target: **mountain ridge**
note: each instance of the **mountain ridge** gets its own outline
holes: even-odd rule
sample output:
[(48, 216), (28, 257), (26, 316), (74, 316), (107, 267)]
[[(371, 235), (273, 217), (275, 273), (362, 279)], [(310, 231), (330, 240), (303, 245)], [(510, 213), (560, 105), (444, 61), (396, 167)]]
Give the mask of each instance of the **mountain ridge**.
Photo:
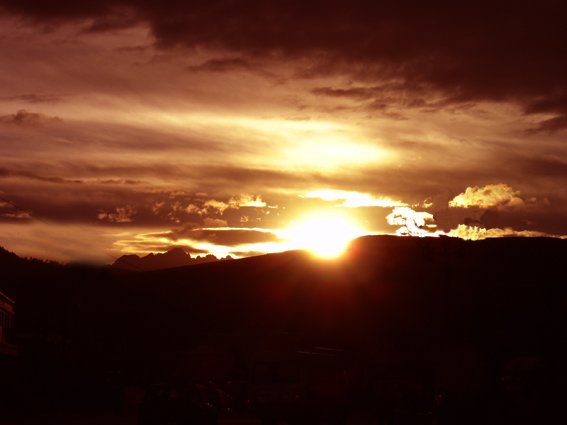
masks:
[(133, 271), (151, 271), (200, 264), (218, 261), (224, 261), (234, 259), (229, 255), (223, 258), (218, 258), (211, 254), (203, 256), (192, 257), (181, 248), (177, 247), (163, 253), (154, 254), (153, 252), (141, 257), (135, 254), (128, 254), (120, 257), (112, 264), (112, 268)]

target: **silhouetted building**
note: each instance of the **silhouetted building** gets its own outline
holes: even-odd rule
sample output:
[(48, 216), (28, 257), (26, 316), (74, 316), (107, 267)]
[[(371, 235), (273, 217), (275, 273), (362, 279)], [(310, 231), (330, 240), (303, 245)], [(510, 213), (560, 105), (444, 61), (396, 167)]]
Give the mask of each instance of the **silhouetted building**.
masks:
[(15, 302), (0, 292), (0, 355), (17, 356), (17, 349), (14, 330), (14, 303)]

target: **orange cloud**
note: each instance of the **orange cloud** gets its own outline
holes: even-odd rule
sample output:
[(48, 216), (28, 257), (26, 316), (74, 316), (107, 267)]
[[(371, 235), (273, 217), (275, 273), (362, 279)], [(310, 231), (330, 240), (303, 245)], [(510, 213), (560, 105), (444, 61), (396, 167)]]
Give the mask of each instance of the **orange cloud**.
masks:
[(523, 237), (545, 237), (554, 238), (567, 239), (567, 236), (555, 235), (539, 231), (530, 231), (528, 230), (518, 231), (511, 228), (503, 228), (505, 229), (494, 228), (486, 231), (486, 237), (489, 238), (508, 237), (512, 236)]
[(262, 201), (261, 197), (258, 195), (254, 197), (254, 195), (244, 193), (237, 196), (232, 197), (229, 201), (230, 208), (249, 207), (265, 207), (268, 205)]
[(185, 209), (186, 212), (199, 214), (201, 216), (208, 214), (222, 214), (226, 209), (230, 208), (230, 205), (225, 203), (221, 201), (217, 201), (213, 199), (203, 202), (202, 206), (198, 206), (194, 204), (189, 204)]
[(321, 190), (310, 192), (304, 195), (300, 195), (300, 197), (309, 198), (320, 198), (326, 201), (344, 200), (345, 201), (341, 204), (334, 205), (337, 207), (348, 207), (352, 208), (361, 207), (390, 207), (407, 206), (407, 204), (384, 197), (374, 198), (369, 194), (337, 190)]
[(108, 213), (101, 211), (98, 215), (98, 220), (105, 220), (110, 222), (121, 223), (133, 222), (132, 216), (137, 212), (130, 206), (127, 206), (122, 208), (123, 207), (116, 208), (116, 213)]
[(197, 202), (190, 204), (185, 208), (185, 212), (199, 214), (199, 216), (216, 214), (221, 215), (228, 209), (237, 209), (243, 207), (267, 207), (266, 203), (262, 201), (261, 197), (244, 193), (242, 194), (231, 197), (228, 203), (211, 199), (203, 203), (202, 206), (195, 205), (195, 203), (200, 204)]
[[(478, 186), (472, 187), (468, 187), (464, 193), (462, 193), (449, 202), (449, 207), (463, 207), (476, 206), (486, 208), (490, 207), (507, 208), (521, 208), (525, 206), (525, 201), (518, 196), (520, 192), (513, 189), (505, 184), (501, 184), (490, 185), (480, 188)], [(535, 201), (533, 199), (529, 201)]]
[(478, 240), (485, 239), (487, 230), (483, 227), (469, 226), (464, 224), (460, 224), (456, 229), (452, 229), (451, 231), (447, 233), (448, 236), (460, 238), (466, 240)]
[(567, 236), (554, 235), (539, 231), (531, 231), (527, 230), (519, 231), (509, 227), (503, 229), (499, 228), (486, 229), (482, 227), (470, 226), (463, 224), (447, 233), (448, 236), (456, 237), (467, 240), (480, 240), (488, 238), (515, 237), (542, 237), (567, 239)]

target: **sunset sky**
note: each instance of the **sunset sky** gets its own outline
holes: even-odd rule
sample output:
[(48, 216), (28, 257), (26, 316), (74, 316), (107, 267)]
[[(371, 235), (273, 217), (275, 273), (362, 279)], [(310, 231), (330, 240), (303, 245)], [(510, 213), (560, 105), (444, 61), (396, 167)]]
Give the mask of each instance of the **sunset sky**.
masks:
[(191, 254), (241, 257), (308, 246), (315, 239), (391, 233), (447, 234), (474, 239), (512, 235), (566, 237), (567, 233), (567, 5), (564, 1), (446, 3), (415, 1), (254, 1), (86, 0), (78, 1), (0, 0), (0, 246), (18, 254), (63, 262), (80, 260), (107, 263), (125, 253), (164, 252), (178, 245)]

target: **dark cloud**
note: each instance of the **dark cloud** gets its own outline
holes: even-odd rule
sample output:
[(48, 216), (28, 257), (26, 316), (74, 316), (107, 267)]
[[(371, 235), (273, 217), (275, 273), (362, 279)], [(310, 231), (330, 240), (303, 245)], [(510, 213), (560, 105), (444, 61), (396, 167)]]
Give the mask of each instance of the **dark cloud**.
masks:
[[(0, 3), (0, 9), (6, 13), (21, 15), (36, 23), (44, 23), (57, 24), (70, 21), (93, 19), (97, 22), (105, 21), (112, 22), (115, 20), (114, 16), (120, 13), (120, 9), (124, 10), (128, 2), (110, 0), (93, 1), (95, 0), (88, 0), (80, 2), (74, 2), (70, 0), (57, 0), (52, 2), (46, 3), (39, 0), (24, 0), (20, 1), (8, 0), (2, 0)], [(126, 22), (123, 27), (127, 25)]]
[[(151, 252), (157, 253), (162, 252), (166, 252), (171, 250), (175, 248), (179, 248), (181, 246), (172, 244), (164, 243), (156, 243), (156, 241), (128, 241), (127, 243), (129, 248), (134, 251)], [(189, 245), (183, 245), (182, 249), (186, 253), (192, 254), (194, 255), (209, 254), (209, 250), (199, 249)]]
[[(454, 187), (456, 192), (469, 183), (471, 179), (471, 169), (443, 170), (433, 170), (426, 180), (422, 178), (424, 172), (428, 173), (427, 168), (416, 167), (408, 160), (394, 168), (388, 166), (380, 167), (372, 165), (353, 168), (345, 163), (344, 169), (338, 169), (332, 173), (304, 169), (301, 173), (294, 170), (279, 170), (236, 166), (208, 166), (194, 167), (191, 171), (191, 176), (199, 180), (201, 190), (212, 193), (225, 189), (234, 193), (242, 187), (247, 187), (254, 192), (263, 193), (270, 191), (275, 187), (284, 187), (289, 190), (310, 192), (315, 189), (353, 190), (353, 188), (360, 192), (396, 198), (416, 195), (415, 203), (423, 201), (430, 193), (438, 191), (439, 185)], [(420, 151), (427, 152), (437, 155), (443, 154), (439, 146), (418, 142), (408, 144), (407, 151), (416, 157)], [(491, 183), (501, 175), (501, 170), (493, 169), (486, 176), (487, 183)], [(400, 143), (392, 142), (392, 146), (400, 147)], [(412, 198), (409, 202), (414, 202)]]
[[(32, 184), (21, 179), (2, 179), (2, 186), (4, 190), (4, 197), (24, 210), (33, 212), (33, 216), (39, 220), (50, 223), (82, 223), (86, 225), (101, 222), (98, 218), (102, 211), (107, 214), (119, 214), (118, 209), (129, 206), (137, 211), (145, 204), (141, 194), (132, 191), (131, 187), (126, 185), (114, 186), (97, 186), (86, 183), (82, 184), (69, 184), (65, 186), (63, 191), (61, 184), (55, 184), (50, 181), (38, 179)], [(145, 223), (150, 225), (156, 223), (156, 217), (142, 209), (139, 214), (134, 215), (134, 224)]]
[(487, 210), (481, 215), (480, 220), (480, 222), (487, 228), (493, 228), (500, 227), (499, 224), (499, 214), (495, 211), (491, 210)]
[(541, 121), (536, 127), (528, 130), (528, 134), (541, 133), (541, 132), (550, 133), (567, 129), (567, 85), (563, 80), (558, 86), (556, 92), (548, 96), (541, 96), (528, 103), (525, 110), (526, 115), (543, 113), (548, 114), (557, 114), (556, 117)]
[[(0, 167), (0, 178), (16, 178), (34, 180), (42, 182), (58, 184), (81, 184), (90, 185), (92, 190), (96, 190), (98, 185), (115, 185), (119, 186), (123, 185), (132, 186), (137, 186), (147, 184), (146, 182), (140, 180), (124, 179), (119, 179), (115, 178), (111, 179), (102, 179), (92, 178), (88, 179), (80, 178), (68, 178), (57, 176), (46, 176), (39, 173), (23, 170), (13, 170), (2, 167)], [(74, 174), (69, 170), (62, 169), (56, 170), (65, 174)], [(56, 171), (53, 170), (46, 169), (43, 171)], [(38, 168), (42, 168), (41, 165), (38, 164)], [(79, 174), (84, 174), (84, 172)]]
[(247, 257), (254, 256), (265, 255), (266, 253), (267, 252), (259, 251), (231, 251), (231, 254), (236, 256), (239, 257)]
[[(23, 209), (35, 212), (34, 216), (49, 222), (79, 222), (93, 224), (108, 224), (115, 226), (144, 226), (151, 230), (161, 227), (169, 228), (175, 224), (194, 222), (197, 227), (265, 227), (264, 218), (269, 208), (258, 203), (249, 205), (247, 198), (237, 192), (227, 196), (214, 191), (209, 195), (205, 193), (174, 188), (168, 186), (160, 187), (141, 182), (137, 184), (131, 184), (119, 178), (109, 182), (104, 179), (83, 179), (81, 184), (75, 184), (74, 180), (57, 177), (48, 178), (27, 172), (15, 172), (10, 169), (0, 168), (0, 178), (4, 195)], [(251, 196), (250, 201), (258, 202), (261, 198)]]
[[(83, 144), (90, 145), (94, 144), (107, 150), (119, 151), (123, 149), (130, 151), (145, 151), (153, 149), (161, 151), (177, 150), (207, 152), (224, 152), (231, 149), (225, 141), (219, 138), (211, 138), (188, 130), (183, 134), (165, 134), (156, 129), (135, 127), (131, 125), (110, 123), (98, 124), (82, 127), (80, 123), (68, 123), (66, 129), (70, 134), (64, 133), (59, 136), (80, 138)], [(247, 148), (242, 148), (244, 152)]]
[(559, 116), (553, 118), (542, 121), (534, 128), (528, 129), (527, 134), (543, 133), (553, 133), (557, 131), (567, 129), (567, 114)]
[(463, 221), (463, 225), (464, 224), (468, 226), (482, 228), (480, 227), (484, 227), (484, 224), (480, 221), (477, 220), (470, 217), (466, 217)]
[(115, 51), (120, 52), (131, 52), (142, 53), (148, 51), (152, 47), (144, 45), (139, 45), (137, 46), (128, 46), (116, 48)]
[(544, 156), (534, 156), (530, 158), (523, 158), (519, 164), (521, 167), (521, 171), (527, 175), (536, 176), (547, 176), (564, 181), (564, 183), (567, 183), (567, 161), (564, 159), (556, 157)]
[[(551, 112), (567, 113), (567, 93), (562, 93), (563, 94), (551, 96), (547, 98), (542, 98), (536, 99), (528, 104), (526, 108), (526, 114), (548, 113)], [(563, 86), (562, 91), (565, 92), (567, 88)]]
[(9, 125), (14, 125), (22, 127), (38, 127), (42, 126), (46, 124), (51, 124), (63, 122), (61, 118), (56, 116), (49, 116), (39, 113), (35, 113), (29, 112), (25, 110), (20, 110), (15, 114), (13, 114), (0, 117), (0, 124)]
[(12, 221), (14, 220), (18, 221), (24, 219), (31, 219), (32, 217), (30, 214), (30, 212), (23, 209), (18, 206), (11, 201), (3, 197), (0, 197), (0, 221)]
[[(356, 169), (346, 168), (346, 172), (326, 173), (307, 170), (303, 172), (236, 166), (220, 166), (198, 165), (190, 167), (184, 167), (172, 162), (111, 165), (91, 163), (78, 160), (74, 162), (63, 161), (58, 163), (24, 162), (18, 166), (21, 171), (5, 167), (0, 168), (0, 178), (10, 176), (54, 183), (73, 183), (84, 182), (80, 191), (93, 192), (116, 193), (118, 198), (122, 198), (132, 204), (132, 198), (139, 199), (135, 203), (150, 199), (160, 202), (176, 200), (186, 204), (194, 203), (192, 192), (183, 193), (168, 186), (167, 182), (183, 181), (185, 186), (198, 187), (201, 192), (209, 193), (209, 197), (204, 197), (201, 204), (196, 204), (200, 209), (204, 207), (203, 203), (213, 197), (218, 201), (228, 202), (231, 197), (241, 192), (244, 186), (250, 192), (264, 195), (279, 187), (301, 193), (319, 189), (351, 190), (356, 187), (357, 191), (395, 198), (410, 196), (415, 193), (416, 201), (423, 201), (427, 195), (438, 189), (439, 185), (450, 184), (457, 192), (470, 183), (470, 169), (450, 170), (432, 175), (427, 179), (420, 178), (422, 171), (409, 164), (394, 169), (390, 167), (378, 168), (374, 166), (360, 167)], [(435, 146), (417, 145), (408, 146), (408, 150), (413, 148), (415, 153), (417, 149), (429, 150), (436, 154)], [(488, 183), (498, 180), (500, 173), (497, 169), (485, 177)], [(147, 183), (154, 178), (164, 182), (163, 186)], [(37, 171), (31, 172), (25, 169), (33, 169)], [(270, 206), (275, 203), (266, 201)]]
[(567, 235), (567, 224), (564, 219), (566, 210), (565, 206), (555, 205), (552, 203), (548, 210), (539, 210), (533, 211), (527, 210), (519, 212), (515, 211), (503, 211), (499, 212), (499, 216), (495, 226), (502, 229), (511, 228), (517, 231), (539, 231), (551, 235)]
[(114, 8), (111, 8), (113, 14), (106, 14), (97, 18), (96, 17), (84, 31), (88, 33), (98, 33), (133, 27), (140, 22), (131, 9), (125, 9), (118, 6)]
[(59, 177), (54, 177), (42, 176), (32, 172), (26, 171), (14, 171), (4, 168), (0, 168), (0, 178), (14, 177), (18, 177), (28, 179), (35, 180), (52, 183), (67, 183), (80, 184), (84, 181), (77, 179), (67, 179)]
[[(154, 226), (193, 221), (203, 227), (205, 218), (226, 221), (229, 227), (283, 228), (296, 218), (291, 212), (305, 210), (307, 203), (296, 196), (317, 189), (352, 190), (402, 201), (412, 205), (420, 204), (428, 197), (447, 190), (444, 208), (448, 201), (464, 191), (469, 186), (484, 186), (504, 181), (516, 190), (520, 190), (523, 198), (549, 198), (557, 188), (549, 187), (544, 191), (531, 186), (532, 180), (526, 180), (525, 176), (553, 178), (565, 181), (567, 174), (566, 163), (556, 156), (521, 156), (503, 151), (494, 153), (508, 165), (505, 170), (498, 167), (490, 167), (479, 173), (474, 163), (455, 169), (426, 169), (408, 159), (395, 168), (370, 166), (332, 173), (283, 171), (240, 167), (180, 166), (173, 163), (109, 165), (92, 164), (79, 161), (53, 164), (32, 163), (18, 168), (1, 167), (0, 174), (6, 194), (24, 207), (47, 219), (96, 222), (101, 209), (106, 214), (117, 214), (117, 209), (129, 206), (136, 210), (132, 224)], [(229, 200), (240, 192), (244, 186), (252, 193), (260, 194), (268, 206), (280, 205), (280, 209), (258, 208), (229, 208)], [(416, 143), (407, 147), (412, 157), (421, 155), (432, 149), (435, 157), (442, 157), (443, 152), (435, 145)], [(363, 221), (386, 223), (383, 217), (372, 218), (373, 212), (368, 212)], [(273, 187), (290, 189), (290, 196), (279, 196)], [(168, 187), (167, 181), (175, 182), (182, 181), (185, 190), (178, 190), (180, 186)], [(164, 185), (146, 183), (156, 178)], [(531, 217), (532, 221), (541, 223), (544, 219)], [(64, 193), (60, 192), (60, 184), (66, 184)], [(32, 188), (25, 180), (35, 181)]]
[(288, 171), (262, 168), (246, 167), (236, 165), (234, 166), (196, 166), (191, 170), (193, 177), (197, 178), (201, 183), (201, 189), (210, 192), (215, 192), (222, 188), (233, 193), (239, 191), (243, 187), (249, 187), (251, 191), (260, 193), (267, 189), (279, 186), (284, 186), (289, 189), (308, 189), (309, 185), (322, 179), (329, 178), (325, 174), (314, 171), (306, 171), (299, 173), (292, 170)]
[(334, 97), (339, 97), (350, 98), (358, 100), (366, 100), (375, 97), (377, 92), (379, 91), (379, 87), (356, 87), (345, 89), (339, 89), (328, 87), (320, 87), (312, 89), (312, 94)]
[(110, 180), (102, 180), (98, 183), (107, 185), (123, 185), (121, 184), (128, 185), (140, 185), (146, 183), (142, 181), (132, 180), (112, 179), (108, 179)]
[(226, 0), (203, 2), (108, 0), (74, 2), (66, 0), (52, 2), (3, 0), (4, 10), (41, 22), (88, 19), (93, 30), (101, 31), (130, 26), (138, 22), (149, 22), (158, 47), (165, 48), (176, 46), (213, 49), (237, 54), (240, 60), (211, 62), (206, 66), (220, 70), (246, 65), (248, 57), (288, 60), (309, 59), (307, 66), (311, 73), (346, 73), (359, 80), (399, 81), (404, 90), (441, 93), (448, 102), (455, 103), (483, 100), (501, 101), (510, 100), (521, 102), (529, 111), (567, 109), (564, 93), (567, 85), (567, 28), (564, 17), (567, 13), (567, 3), (552, 0), (535, 2), (499, 2), (479, 1), (469, 4), (438, 2), (297, 1), (292, 0), (267, 2), (258, 0), (245, 2)]
[(279, 84), (284, 83), (286, 79), (274, 73), (265, 70), (265, 66), (263, 66), (259, 63), (255, 63), (243, 58), (223, 58), (221, 59), (213, 59), (196, 66), (191, 66), (187, 68), (188, 71), (193, 72), (222, 73), (247, 72), (253, 74), (269, 79)]
[(312, 93), (319, 96), (323, 96), (335, 98), (347, 99), (358, 102), (357, 106), (372, 111), (378, 111), (391, 118), (396, 119), (405, 119), (401, 114), (386, 112), (386, 109), (390, 107), (407, 108), (415, 108), (430, 112), (436, 111), (449, 106), (450, 102), (446, 100), (438, 100), (430, 101), (427, 99), (429, 94), (422, 90), (409, 90), (401, 84), (385, 84), (381, 86), (340, 88), (326, 87), (319, 87), (312, 89)]
[(229, 72), (241, 70), (246, 70), (248, 71), (254, 69), (254, 68), (248, 61), (241, 58), (231, 58), (227, 59), (216, 59), (210, 60), (200, 65), (196, 66), (191, 66), (186, 69), (193, 71), (222, 72)]
[[(10, 96), (4, 97), (0, 97), (0, 101), (21, 101), (34, 104), (46, 103), (49, 104), (57, 103), (62, 101), (62, 96), (53, 94), (25, 94), (23, 95)], [(19, 113), (23, 111), (19, 111)]]
[(230, 247), (258, 243), (279, 242), (278, 238), (276, 234), (262, 231), (245, 229), (221, 229), (209, 230), (195, 227), (194, 225), (190, 225), (178, 230), (173, 230), (169, 235), (172, 241), (176, 241), (180, 239), (188, 239), (201, 242), (207, 242), (216, 245), (228, 246)]

